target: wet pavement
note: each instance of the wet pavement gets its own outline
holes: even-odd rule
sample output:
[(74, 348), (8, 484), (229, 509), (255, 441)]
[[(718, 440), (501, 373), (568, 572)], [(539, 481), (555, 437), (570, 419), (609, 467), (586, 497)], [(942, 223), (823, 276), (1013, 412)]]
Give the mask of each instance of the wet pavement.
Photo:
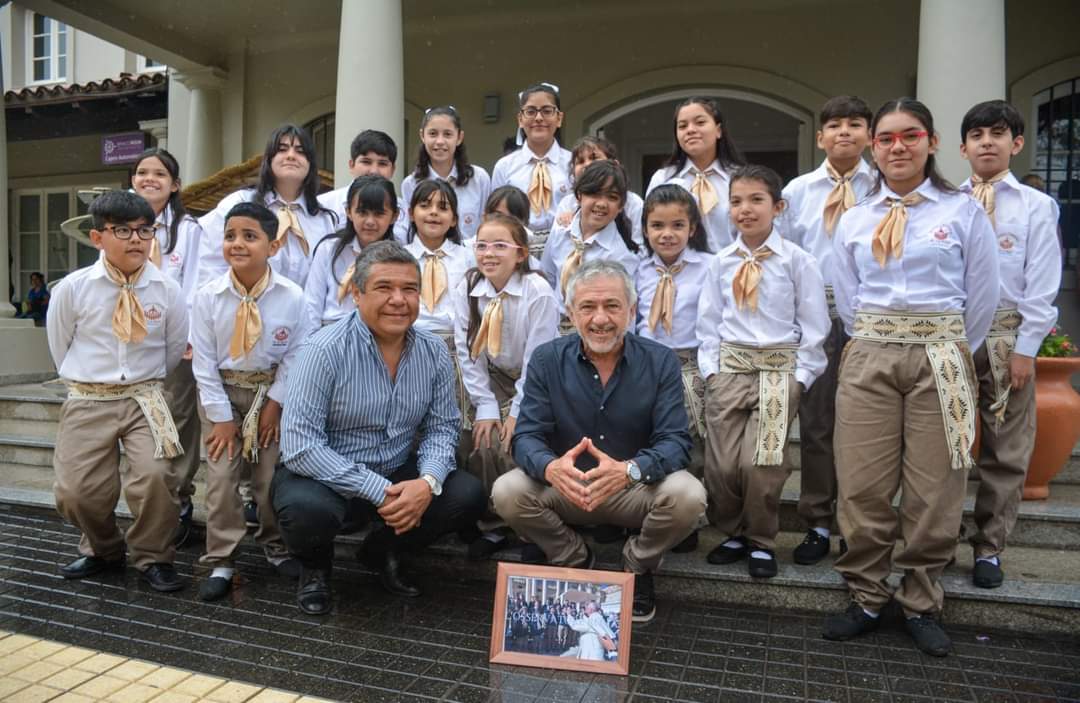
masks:
[[(830, 643), (819, 638), (820, 615), (726, 607), (717, 603), (660, 603), (655, 621), (633, 630), (629, 677), (623, 677), (488, 665), (493, 582), (455, 580), (438, 573), (420, 575), (426, 596), (410, 602), (384, 594), (374, 577), (353, 562), (339, 559), (334, 569), (335, 611), (323, 619), (303, 615), (294, 607), (295, 585), (278, 578), (253, 546), (246, 546), (238, 564), (244, 582), (221, 604), (205, 604), (196, 599), (197, 582), (175, 595), (158, 594), (139, 582), (134, 570), (73, 582), (63, 581), (56, 570), (75, 556), (78, 533), (54, 515), (40, 510), (0, 506), (0, 629), (219, 677), (336, 700), (383, 701), (725, 701), (821, 700), (828, 701), (1080, 701), (1080, 637), (1023, 636), (992, 630), (949, 628), (956, 644), (954, 655), (940, 660), (919, 654), (895, 623), (856, 643)], [(178, 554), (177, 570), (191, 578), (201, 546), (192, 546)]]

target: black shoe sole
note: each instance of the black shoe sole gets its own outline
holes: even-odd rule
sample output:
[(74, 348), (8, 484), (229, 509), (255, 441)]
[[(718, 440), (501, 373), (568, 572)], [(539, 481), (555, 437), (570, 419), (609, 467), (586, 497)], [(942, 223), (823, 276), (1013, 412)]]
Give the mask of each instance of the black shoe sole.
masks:
[(828, 557), (831, 550), (828, 549), (819, 556), (811, 557), (813, 558), (801, 557), (798, 555), (797, 550), (793, 553), (793, 563), (800, 565), (814, 565)]
[(973, 579), (973, 585), (979, 588), (986, 589), (993, 589), (1001, 587), (1005, 579), (990, 581), (983, 579)]
[(78, 580), (90, 577), (95, 575), (112, 571), (123, 571), (126, 567), (126, 561), (110, 562), (98, 568), (76, 573), (70, 572), (66, 572), (61, 569), (60, 573), (65, 580)]
[(632, 613), (632, 622), (639, 623), (645, 623), (649, 622), (654, 619), (656, 611), (655, 605), (649, 613), (640, 615), (636, 613)]
[(185, 589), (185, 584), (183, 581), (179, 581), (167, 584), (154, 582), (144, 576), (140, 579), (154, 590), (158, 592), (166, 593), (179, 591)]
[(707, 555), (706, 559), (708, 563), (716, 565), (726, 565), (736, 563), (749, 557), (749, 549), (739, 550), (732, 550), (734, 549), (721, 552), (711, 552)]
[(327, 604), (323, 609), (308, 609), (297, 600), (297, 608), (303, 613), (307, 615), (320, 616), (330, 613), (332, 609), (332, 602)]

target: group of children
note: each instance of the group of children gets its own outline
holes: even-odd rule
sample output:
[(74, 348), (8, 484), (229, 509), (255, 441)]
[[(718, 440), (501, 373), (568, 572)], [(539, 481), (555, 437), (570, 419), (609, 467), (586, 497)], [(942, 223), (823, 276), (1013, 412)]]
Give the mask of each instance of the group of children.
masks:
[[(828, 555), (834, 520), (843, 535), (837, 567), (852, 589), (853, 606), (826, 621), (825, 637), (844, 640), (875, 628), (882, 606), (895, 596), (920, 649), (943, 655), (949, 642), (936, 619), (944, 597), (938, 578), (955, 551), (977, 418), (983, 428), (973, 582), (985, 588), (1002, 584), (1000, 556), (1011, 529), (1034, 433), (1033, 356), (1053, 322), (1060, 267), (1054, 200), (1015, 181), (1008, 162), (1023, 146), (1023, 120), (1010, 105), (997, 100), (972, 107), (960, 129), (973, 177), (958, 190), (942, 179), (933, 162), (939, 140), (927, 107), (909, 97), (887, 103), (874, 115), (858, 97), (834, 97), (823, 106), (816, 141), (827, 157), (820, 167), (786, 185), (768, 167), (746, 165), (714, 100), (692, 97), (676, 106), (672, 158), (651, 180), (644, 199), (629, 191), (627, 173), (605, 139), (586, 136), (569, 152), (559, 142), (563, 116), (557, 87), (539, 83), (520, 93), (519, 149), (500, 159), (490, 175), (467, 158), (461, 119), (452, 106), (429, 109), (421, 122), (419, 156), (398, 197), (392, 182), (398, 150), (387, 134), (367, 129), (351, 143), (351, 185), (318, 196), (314, 145), (305, 130), (288, 124), (268, 139), (257, 186), (233, 193), (197, 222), (183, 210), (177, 161), (163, 149), (148, 150), (132, 170), (132, 192), (106, 192), (90, 208), (100, 260), (55, 286), (48, 337), (60, 376), (70, 385), (55, 456), (57, 509), (82, 531), (81, 557), (61, 571), (75, 579), (125, 564), (125, 546), (111, 513), (120, 492), (118, 438), (129, 463), (123, 490), (136, 519), (125, 536), (128, 551), (150, 585), (164, 591), (184, 587), (172, 567), (174, 548), (190, 527), (192, 483), (205, 444), (208, 464), (204, 600), (221, 599), (232, 584), (234, 554), (245, 532), (245, 501), (257, 505), (257, 540), (281, 575), (299, 572), (277, 532), (269, 495), (289, 367), (307, 335), (352, 313), (352, 260), (370, 242), (396, 237), (422, 268), (419, 327), (443, 336), (457, 362), (464, 427), (459, 464), (490, 484), (513, 465), (509, 450), (531, 352), (569, 328), (564, 295), (569, 276), (587, 260), (617, 260), (635, 277), (639, 296), (635, 332), (672, 348), (681, 360), (695, 454), (692, 468), (710, 493), (708, 519), (725, 537), (706, 557), (717, 565), (746, 560), (752, 577), (774, 576), (781, 491), (791, 472), (787, 437), (799, 416), (802, 487), (798, 510), (809, 530), (793, 561), (812, 565)], [(469, 553), (488, 556), (504, 543), (496, 518), (491, 516)], [(899, 592), (892, 594), (885, 580), (893, 566), (905, 572)], [(899, 512), (891, 503), (902, 486)]]

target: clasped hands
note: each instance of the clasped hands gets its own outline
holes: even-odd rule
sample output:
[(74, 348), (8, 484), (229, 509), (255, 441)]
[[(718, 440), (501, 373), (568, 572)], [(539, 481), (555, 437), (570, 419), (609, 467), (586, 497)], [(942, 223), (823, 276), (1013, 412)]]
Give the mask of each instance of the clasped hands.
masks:
[[(562, 456), (550, 462), (545, 469), (544, 478), (564, 497), (583, 510), (591, 512), (603, 504), (609, 497), (630, 486), (626, 461), (618, 461), (601, 451), (587, 436)], [(574, 461), (583, 453), (588, 453), (597, 460), (598, 465), (586, 473), (576, 468)]]

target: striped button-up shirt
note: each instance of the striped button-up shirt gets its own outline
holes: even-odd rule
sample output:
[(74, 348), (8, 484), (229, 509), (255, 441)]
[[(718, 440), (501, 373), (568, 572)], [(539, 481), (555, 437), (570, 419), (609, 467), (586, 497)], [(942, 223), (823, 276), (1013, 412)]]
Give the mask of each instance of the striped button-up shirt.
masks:
[(390, 482), (387, 477), (405, 464), (414, 444), (417, 448), (417, 468), (420, 475), (429, 474), (441, 483), (455, 466), (454, 454), (460, 430), (460, 414), (454, 398), (454, 370), (446, 344), (435, 335), (413, 328), (409, 330), (395, 380), (391, 378), (372, 334), (357, 312), (317, 332), (303, 347), (290, 374), (288, 395), (281, 424), (282, 458), (292, 472), (321, 481), (346, 498), (360, 497), (381, 506)]

